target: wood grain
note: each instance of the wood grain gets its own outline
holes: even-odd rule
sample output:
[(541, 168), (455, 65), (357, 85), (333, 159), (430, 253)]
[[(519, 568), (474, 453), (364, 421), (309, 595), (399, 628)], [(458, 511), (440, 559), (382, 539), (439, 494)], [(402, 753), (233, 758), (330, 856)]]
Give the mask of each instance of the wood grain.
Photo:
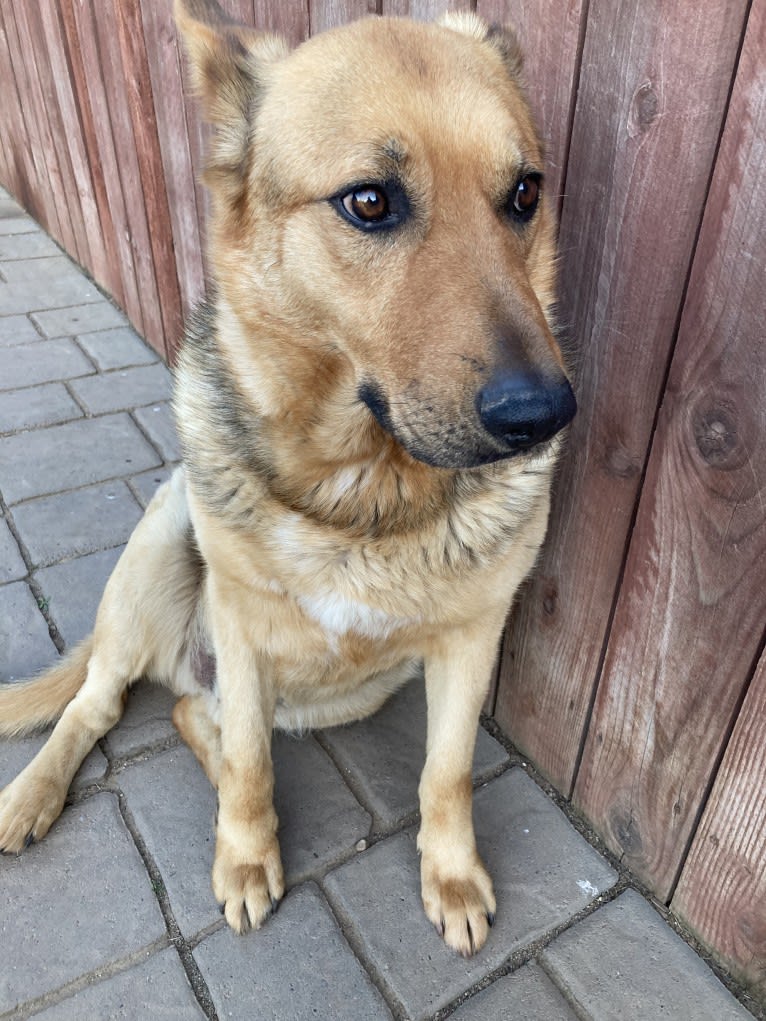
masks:
[[(5, 99), (0, 105), (0, 138), (2, 183), (28, 210), (33, 204), (39, 207), (37, 173), (27, 141), (26, 127), (23, 120), (17, 82), (14, 73), (3, 11), (0, 6), (0, 93)], [(9, 21), (12, 15), (9, 10), (8, 15)]]
[(309, 8), (310, 30), (311, 35), (315, 35), (323, 30), (378, 12), (376, 0), (310, 0)]
[(766, 612), (763, 565), (766, 561), (766, 349), (762, 341), (766, 312), (766, 253), (762, 241), (766, 227), (766, 172), (763, 140), (766, 135), (766, 91), (757, 64), (766, 36), (765, 3), (760, 4), (760, 26), (750, 25), (702, 228), (676, 348), (610, 638), (607, 656), (575, 793), (575, 801), (634, 872), (661, 898), (669, 896), (762, 637)]
[(496, 718), (523, 750), (564, 793), (571, 791), (601, 660), (653, 427), (724, 112), (747, 5), (746, 0), (716, 0), (700, 8), (669, 8), (656, 0), (638, 6), (599, 1), (590, 4), (561, 225), (561, 299), (566, 332), (578, 342), (574, 357), (579, 407), (558, 479), (547, 545), (528, 594), (505, 638), (505, 661), (496, 707)]
[(385, 16), (407, 16), (417, 20), (428, 21), (434, 20), (447, 10), (469, 10), (475, 8), (475, 1), (471, 3), (461, 2), (461, 0), (382, 0), (381, 13)]
[(671, 904), (672, 910), (706, 946), (717, 953), (738, 978), (752, 985), (757, 996), (766, 1000), (766, 755), (766, 658), (761, 664), (744, 703), (709, 801)]

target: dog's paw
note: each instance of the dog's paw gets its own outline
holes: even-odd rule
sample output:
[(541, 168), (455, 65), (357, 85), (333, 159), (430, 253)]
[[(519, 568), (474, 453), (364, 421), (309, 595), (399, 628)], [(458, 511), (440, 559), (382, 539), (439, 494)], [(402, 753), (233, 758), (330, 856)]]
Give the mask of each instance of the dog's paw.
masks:
[(484, 945), (495, 916), (496, 904), (491, 880), (478, 856), (460, 873), (437, 868), (424, 856), (421, 865), (422, 898), (426, 914), (447, 944), (465, 957), (473, 955)]
[(44, 836), (61, 812), (66, 795), (66, 788), (62, 789), (61, 784), (49, 778), (25, 775), (25, 770), (0, 793), (0, 853), (19, 853)]
[(263, 852), (247, 862), (219, 837), (212, 876), (213, 891), (231, 928), (240, 933), (259, 928), (275, 910), (284, 892), (284, 879), (278, 843), (275, 837)]

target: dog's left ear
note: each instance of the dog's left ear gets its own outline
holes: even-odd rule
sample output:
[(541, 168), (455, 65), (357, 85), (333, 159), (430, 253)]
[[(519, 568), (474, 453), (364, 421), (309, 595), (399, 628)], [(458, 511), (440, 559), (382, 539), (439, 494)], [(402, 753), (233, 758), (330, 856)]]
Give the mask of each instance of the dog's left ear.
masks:
[(496, 24), (489, 25), (478, 16), (470, 12), (448, 12), (439, 19), (439, 23), (445, 27), (471, 37), (481, 42), (489, 42), (500, 55), (510, 76), (517, 80), (521, 80), (523, 67), (523, 53), (513, 28)]
[(289, 51), (289, 45), (278, 36), (258, 31), (233, 20), (221, 8), (215, 0), (175, 0), (175, 19), (187, 51), (192, 88), (201, 101), (203, 117), (216, 128), (216, 135), (211, 144), (210, 167), (213, 171), (236, 173), (241, 172), (251, 131), (251, 125), (268, 66), (282, 59)]

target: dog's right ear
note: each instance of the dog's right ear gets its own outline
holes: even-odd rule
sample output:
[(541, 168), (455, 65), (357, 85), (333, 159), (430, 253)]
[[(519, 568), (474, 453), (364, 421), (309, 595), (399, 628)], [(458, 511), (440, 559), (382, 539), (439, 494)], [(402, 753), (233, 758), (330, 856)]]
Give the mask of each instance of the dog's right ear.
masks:
[(264, 72), (269, 65), (283, 58), (289, 51), (289, 45), (278, 36), (258, 31), (235, 21), (226, 14), (215, 0), (175, 0), (174, 15), (188, 55), (191, 84), (196, 95), (200, 98), (203, 117), (217, 129), (211, 148), (210, 168), (214, 170), (241, 170), (245, 156), (253, 117), (263, 85)]

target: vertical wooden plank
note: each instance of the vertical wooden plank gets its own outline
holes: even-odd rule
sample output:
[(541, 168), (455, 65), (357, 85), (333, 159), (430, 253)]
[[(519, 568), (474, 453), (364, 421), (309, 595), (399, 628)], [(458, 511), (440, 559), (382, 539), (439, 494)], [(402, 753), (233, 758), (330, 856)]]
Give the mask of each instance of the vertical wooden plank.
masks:
[(611, 634), (607, 656), (576, 789), (576, 802), (629, 867), (664, 900), (671, 890), (744, 686), (760, 645), (766, 612), (763, 565), (766, 560), (766, 346), (762, 343), (766, 315), (766, 163), (766, 86), (761, 55), (766, 44), (766, 0), (755, 1), (697, 250), (688, 295)]
[(6, 4), (3, 15), (12, 71), (18, 93), (20, 118), (16, 125), (23, 130), (24, 143), (34, 170), (33, 180), (28, 179), (29, 186), (26, 196), (25, 208), (69, 251), (74, 251), (74, 237), (67, 209), (63, 184), (58, 163), (49, 135), (46, 115), (34, 67), (34, 53), (25, 53), (20, 41), (16, 18), (20, 11)]
[(377, 13), (377, 0), (310, 0), (310, 31), (312, 36), (324, 30), (368, 15)]
[(418, 20), (427, 21), (434, 20), (447, 10), (470, 10), (475, 8), (475, 0), (470, 4), (462, 0), (382, 0), (381, 13), (385, 16), (407, 16)]
[(546, 144), (546, 192), (560, 205), (575, 97), (577, 90), (585, 0), (539, 0), (534, 4), (510, 4), (505, 0), (477, 0), (477, 13), (490, 22), (509, 23), (516, 31), (524, 51), (527, 94), (540, 132)]
[(147, 221), (150, 226), (149, 241), (158, 295), (161, 332), (146, 338), (167, 357), (181, 336), (182, 318), (180, 290), (174, 248), (172, 227), (160, 147), (140, 5), (136, 2), (116, 5), (119, 42), (125, 76), (126, 92), (132, 125)]
[(135, 72), (133, 68), (124, 66), (117, 27), (120, 23), (117, 0), (85, 0), (91, 8), (91, 23), (95, 29), (100, 58), (101, 73), (107, 101), (109, 122), (111, 126), (123, 199), (130, 249), (125, 256), (134, 269), (137, 286), (136, 303), (127, 311), (143, 335), (160, 353), (164, 353), (164, 331), (154, 267), (153, 253), (136, 142), (128, 98), (126, 94), (126, 83)]
[(99, 281), (119, 305), (125, 306), (125, 290), (120, 259), (120, 246), (117, 239), (113, 212), (105, 177), (109, 160), (103, 157), (99, 141), (99, 130), (94, 113), (91, 92), (97, 85), (92, 74), (87, 74), (81, 41), (78, 33), (74, 7), (78, 0), (59, 0), (61, 21), (71, 80), (71, 87), (82, 129), (82, 135), (87, 171), (97, 212), (104, 254), (104, 262)]
[(578, 412), (557, 482), (548, 541), (527, 597), (506, 637), (504, 667), (495, 716), (516, 743), (563, 792), (570, 791), (579, 756), (667, 364), (742, 31), (748, 0), (712, 0), (703, 7), (669, 6), (653, 0), (639, 6), (626, 1), (592, 0), (589, 10), (560, 235), (562, 320), (570, 325), (579, 345)]
[(20, 98), (13, 69), (2, 7), (0, 7), (0, 93), (3, 97), (3, 101), (0, 105), (0, 146), (3, 150), (4, 166), (4, 184), (26, 208), (30, 207), (36, 181), (36, 171), (27, 142), (26, 129), (22, 119)]
[(671, 905), (672, 910), (695, 934), (740, 980), (753, 985), (756, 997), (766, 998), (766, 773), (766, 659), (764, 657), (745, 701)]
[(309, 36), (309, 0), (293, 0), (288, 5), (277, 0), (255, 0), (253, 24), (260, 29), (277, 32), (282, 35), (294, 46)]

